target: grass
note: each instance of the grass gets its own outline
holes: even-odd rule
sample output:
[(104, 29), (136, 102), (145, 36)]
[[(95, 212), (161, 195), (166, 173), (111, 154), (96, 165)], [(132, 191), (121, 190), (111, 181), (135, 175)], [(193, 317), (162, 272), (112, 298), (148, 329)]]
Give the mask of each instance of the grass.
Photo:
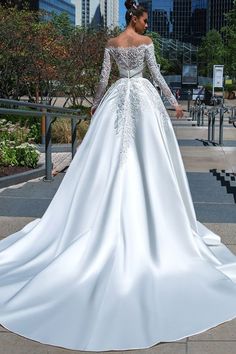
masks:
[[(57, 119), (52, 125), (52, 142), (55, 143), (59, 143), (64, 144), (71, 143), (71, 123), (70, 119), (62, 118), (61, 119)], [(82, 141), (88, 129), (90, 122), (91, 121), (82, 121), (81, 123), (77, 125), (77, 140)]]

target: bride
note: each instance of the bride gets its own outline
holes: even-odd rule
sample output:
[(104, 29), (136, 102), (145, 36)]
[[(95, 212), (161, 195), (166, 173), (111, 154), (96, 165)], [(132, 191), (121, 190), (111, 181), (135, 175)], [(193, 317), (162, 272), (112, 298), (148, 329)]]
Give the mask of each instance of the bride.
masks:
[[(153, 42), (142, 34), (147, 26), (147, 11), (132, 1), (125, 1), (127, 28), (119, 36), (110, 40), (105, 49), (103, 66), (99, 85), (92, 109), (92, 119), (89, 129), (72, 162), (57, 192), (42, 218), (35, 220), (0, 242), (0, 323), (9, 330), (26, 337), (40, 342), (72, 349), (91, 351), (120, 350), (149, 347), (160, 342), (171, 342), (199, 333), (236, 317), (236, 258), (221, 241), (220, 237), (197, 221), (187, 179), (179, 149), (170, 119), (157, 90), (142, 74), (145, 66), (149, 69), (153, 78), (176, 111), (177, 118), (182, 117), (182, 111), (160, 73), (155, 59)], [(119, 66), (120, 78), (105, 92), (111, 68), (111, 58)]]

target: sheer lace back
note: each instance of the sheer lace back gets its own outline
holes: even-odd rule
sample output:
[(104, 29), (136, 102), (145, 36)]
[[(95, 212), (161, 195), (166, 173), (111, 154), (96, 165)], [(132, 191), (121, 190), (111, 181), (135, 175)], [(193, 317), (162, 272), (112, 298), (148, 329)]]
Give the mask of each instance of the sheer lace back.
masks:
[(157, 64), (155, 56), (154, 47), (153, 43), (149, 44), (141, 44), (137, 46), (122, 47), (116, 46), (108, 46), (105, 48), (102, 68), (100, 76), (100, 80), (97, 89), (93, 105), (93, 107), (97, 107), (103, 96), (105, 92), (107, 86), (110, 73), (111, 69), (111, 56), (113, 57), (119, 69), (123, 68), (129, 70), (135, 69), (147, 65), (152, 77), (154, 84), (160, 88), (172, 106), (179, 105), (169, 88), (160, 72), (159, 66)]
[(118, 66), (118, 67), (125, 68), (129, 70), (134, 69), (144, 64), (145, 54), (145, 48), (150, 45), (145, 44), (142, 44), (137, 46), (123, 47), (115, 47), (111, 46), (107, 47), (115, 61)]
[(124, 76), (109, 88), (106, 95), (109, 95), (110, 90), (116, 90), (117, 94), (114, 104), (114, 111), (116, 112), (114, 120), (114, 126), (116, 134), (120, 136), (120, 166), (126, 161), (128, 149), (132, 142), (135, 138), (138, 121), (141, 115), (142, 87), (151, 86), (150, 92), (154, 90), (151, 94), (150, 99), (153, 95), (157, 101), (152, 103), (155, 104), (161, 113), (163, 126), (167, 125), (168, 116), (161, 101), (154, 88), (147, 80), (141, 82), (138, 80), (144, 80), (142, 77), (142, 72), (146, 64), (152, 76), (155, 86), (159, 86), (173, 107), (178, 104), (176, 100), (161, 74), (156, 61), (153, 43), (148, 44), (141, 44), (137, 46), (123, 47), (108, 46), (105, 48), (103, 64), (100, 79), (93, 106), (97, 107), (104, 96), (104, 100), (106, 96), (104, 94), (107, 86), (111, 68), (111, 57), (114, 59), (120, 71)]

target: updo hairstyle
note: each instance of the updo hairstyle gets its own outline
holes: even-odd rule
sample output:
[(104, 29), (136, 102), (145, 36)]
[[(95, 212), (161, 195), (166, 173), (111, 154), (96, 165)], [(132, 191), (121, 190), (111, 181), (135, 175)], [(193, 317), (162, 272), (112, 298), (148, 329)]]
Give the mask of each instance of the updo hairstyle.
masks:
[(132, 18), (132, 16), (136, 16), (138, 18), (143, 15), (144, 12), (148, 12), (146, 11), (148, 10), (143, 7), (136, 4), (136, 1), (130, 0), (126, 0), (125, 2), (125, 6), (127, 9), (125, 16), (126, 24), (128, 25)]

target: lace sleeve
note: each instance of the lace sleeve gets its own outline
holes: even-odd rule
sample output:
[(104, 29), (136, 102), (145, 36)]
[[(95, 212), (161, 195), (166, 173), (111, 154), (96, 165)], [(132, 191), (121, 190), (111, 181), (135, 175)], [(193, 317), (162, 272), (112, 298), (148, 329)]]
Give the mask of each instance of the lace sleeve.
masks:
[(145, 57), (147, 65), (152, 77), (155, 84), (161, 89), (171, 105), (175, 107), (176, 105), (177, 107), (178, 103), (176, 99), (172, 93), (165, 80), (162, 75), (161, 76), (160, 70), (157, 64), (154, 51), (154, 46), (152, 42), (151, 44), (146, 47)]
[(104, 56), (103, 60), (102, 69), (100, 74), (100, 78), (99, 83), (97, 87), (95, 97), (93, 101), (93, 106), (91, 107), (97, 107), (99, 104), (105, 92), (108, 82), (111, 69), (111, 61), (109, 49), (110, 48), (106, 47), (104, 52)]

